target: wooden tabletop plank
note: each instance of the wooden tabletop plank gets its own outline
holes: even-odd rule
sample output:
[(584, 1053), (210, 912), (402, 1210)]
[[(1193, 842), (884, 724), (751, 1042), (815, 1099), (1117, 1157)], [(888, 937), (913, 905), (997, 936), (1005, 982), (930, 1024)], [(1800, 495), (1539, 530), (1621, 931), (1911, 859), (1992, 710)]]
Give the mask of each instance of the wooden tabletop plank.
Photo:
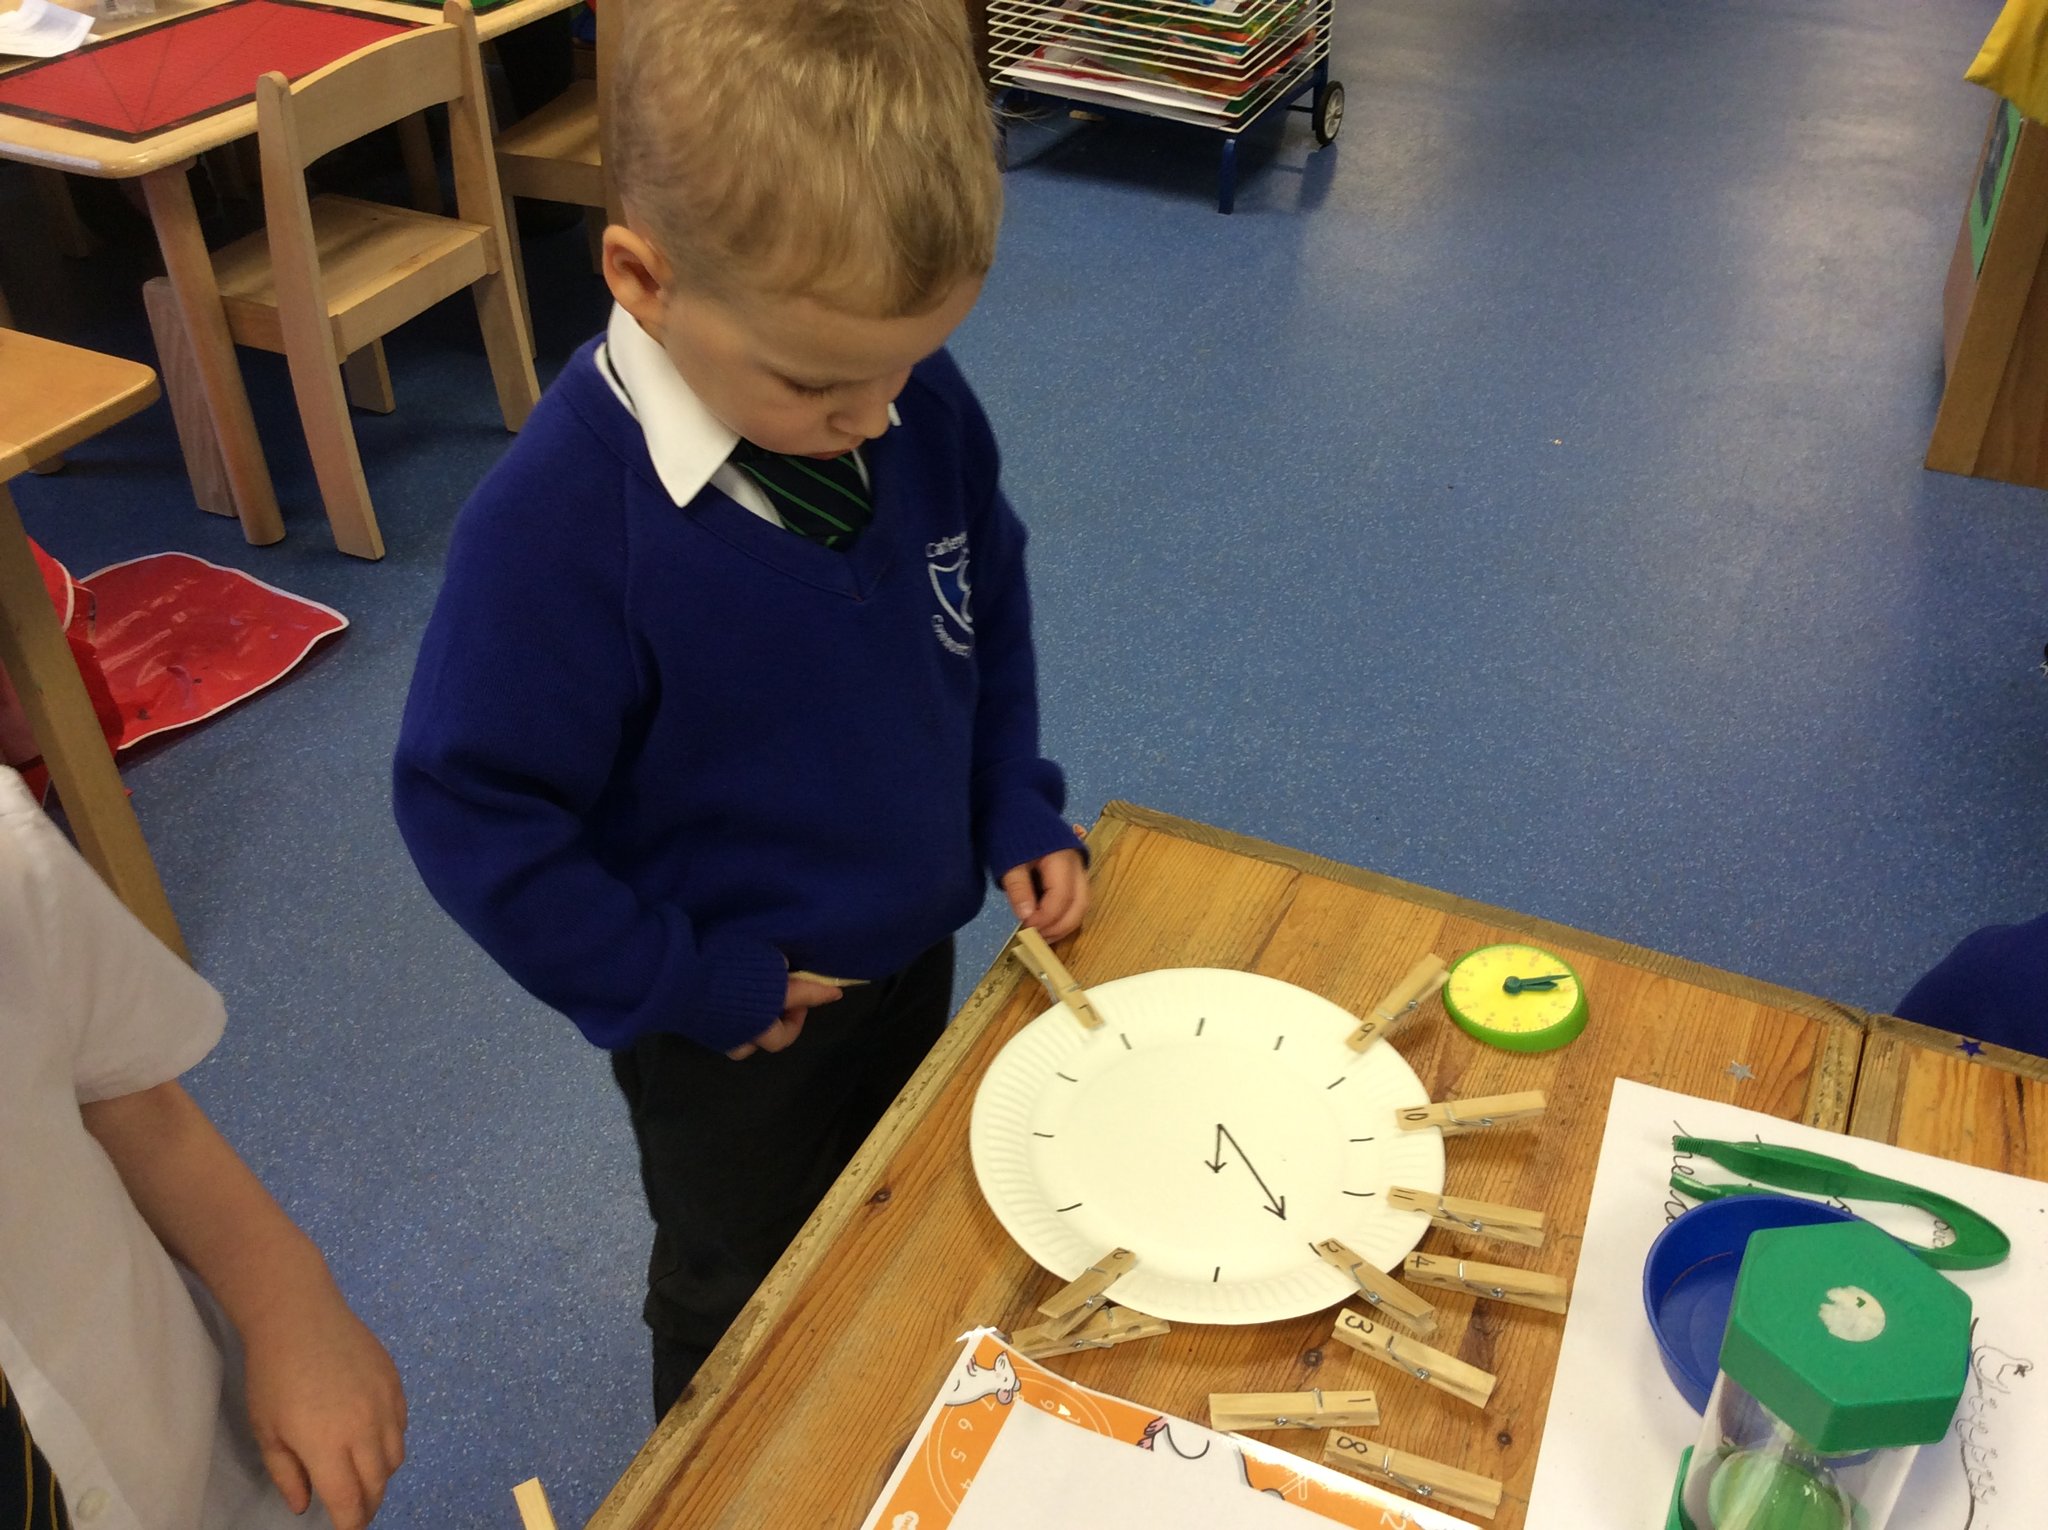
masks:
[[(1534, 1057), (1486, 1049), (1454, 1029), (1435, 1007), (1398, 1044), (1435, 1096), (1547, 1088), (1553, 1105), (1544, 1123), (1465, 1138), (1450, 1148), (1448, 1191), (1542, 1208), (1554, 1218), (1550, 1243), (1505, 1260), (1568, 1275), (1576, 1258), (1610, 1083), (1619, 1074), (1840, 1129), (1860, 1048), (1860, 1017), (1839, 1007), (1117, 803), (1097, 828), (1097, 914), (1063, 954), (1083, 985), (1160, 967), (1214, 965), (1250, 969), (1310, 988), (1355, 1012), (1370, 1006), (1427, 950), (1447, 957), (1506, 936), (1544, 939), (1574, 960), (1594, 1006), (1593, 1026), (1569, 1049)], [(1004, 1042), (1048, 1001), (1013, 963), (999, 963), (693, 1387), (591, 1523), (603, 1530), (858, 1524), (951, 1364), (956, 1337), (975, 1324), (1017, 1325), (1060, 1283), (1012, 1245), (980, 1197), (967, 1147), (968, 1121), (981, 1074)], [(1258, 1327), (1182, 1326), (1166, 1337), (1055, 1362), (1071, 1378), (1170, 1412), (1203, 1418), (1208, 1392), (1372, 1387), (1382, 1395), (1387, 1443), (1504, 1479), (1510, 1492), (1496, 1526), (1520, 1526), (1563, 1319), (1439, 1292), (1440, 1346), (1502, 1377), (1484, 1415), (1327, 1341), (1335, 1312)], [(1423, 1248), (1457, 1250), (1458, 1240), (1432, 1232)], [(1724, 1071), (1739, 1060), (1755, 1074), (1746, 1082)], [(1470, 1246), (1479, 1257), (1507, 1258), (1490, 1244)], [(1299, 1448), (1302, 1435), (1267, 1436)]]
[(1971, 1054), (1963, 1037), (1891, 1017), (1872, 1018), (1850, 1129), (1853, 1134), (1984, 1167), (2048, 1181), (2048, 1059), (1988, 1045)]

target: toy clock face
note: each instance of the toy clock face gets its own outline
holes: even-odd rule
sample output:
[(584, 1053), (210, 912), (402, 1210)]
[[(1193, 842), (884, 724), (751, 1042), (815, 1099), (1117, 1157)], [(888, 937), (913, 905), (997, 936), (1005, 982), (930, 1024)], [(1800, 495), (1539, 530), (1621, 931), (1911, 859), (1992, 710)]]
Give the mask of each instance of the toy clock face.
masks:
[(1445, 1163), (1440, 1133), (1399, 1131), (1395, 1111), (1429, 1102), (1423, 1086), (1400, 1055), (1384, 1043), (1356, 1053), (1345, 1044), (1358, 1019), (1330, 1002), (1279, 980), (1226, 969), (1172, 969), (1106, 982), (1087, 989), (1104, 1026), (1087, 1031), (1062, 1003), (1024, 1027), (992, 1062), (976, 1097), (969, 1137), (983, 1195), (1008, 1233), (1038, 1264), (1069, 1280), (1114, 1247), (1131, 1249), (1139, 1264), (1116, 1284), (1115, 1302), (1173, 1322), (1262, 1323), (1318, 1311), (1356, 1293), (1352, 1282), (1317, 1256), (1313, 1243), (1337, 1237), (1382, 1270), (1392, 1268), (1418, 1243), (1428, 1219), (1385, 1206), (1390, 1186), (1442, 1191)]
[(1478, 1039), (1508, 1050), (1534, 1052), (1561, 1047), (1583, 1032), (1588, 1013), (1583, 987), (1575, 971), (1559, 957), (1533, 946), (1511, 943), (1478, 948), (1452, 964), (1442, 996), (1447, 1014), (1457, 1025)]

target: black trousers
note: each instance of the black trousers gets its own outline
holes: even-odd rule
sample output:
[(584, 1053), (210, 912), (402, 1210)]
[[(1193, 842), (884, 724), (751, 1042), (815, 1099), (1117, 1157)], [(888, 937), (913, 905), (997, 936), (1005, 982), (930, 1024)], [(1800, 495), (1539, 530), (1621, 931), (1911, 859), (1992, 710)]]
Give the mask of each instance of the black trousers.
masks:
[(638, 1147), (643, 1185), (655, 1226), (644, 1315), (653, 1336), (656, 1421), (665, 1414), (943, 1030), (951, 1011), (953, 944), (949, 938), (888, 979), (846, 990), (842, 1000), (812, 1011), (800, 1038), (788, 1049), (735, 1061), (681, 1037), (651, 1034), (612, 1054), (613, 1072), (627, 1102)]

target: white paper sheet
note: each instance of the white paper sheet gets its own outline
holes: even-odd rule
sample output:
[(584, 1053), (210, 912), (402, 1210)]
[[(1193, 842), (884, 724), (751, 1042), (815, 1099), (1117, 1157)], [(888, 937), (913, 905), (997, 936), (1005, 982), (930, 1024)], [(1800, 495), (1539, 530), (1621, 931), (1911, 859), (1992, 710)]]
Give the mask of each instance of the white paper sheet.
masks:
[[(1642, 1530), (1663, 1524), (1680, 1455), (1696, 1438), (1700, 1422), (1663, 1371), (1641, 1300), (1642, 1267), (1652, 1240), (1689, 1202), (1670, 1192), (1674, 1134), (1792, 1145), (1853, 1162), (1867, 1171), (1932, 1188), (1987, 1215), (2013, 1239), (2010, 1259), (1990, 1270), (1945, 1272), (1972, 1296), (1976, 1317), (1971, 1372), (1955, 1423), (1945, 1440), (1922, 1448), (1890, 1526), (1895, 1530), (2040, 1530), (2048, 1495), (2048, 1186), (1625, 1081), (1615, 1084), (1525, 1530)], [(1851, 1203), (1848, 1208), (1915, 1241), (1931, 1242), (1932, 1219), (1911, 1209)], [(1734, 1178), (1706, 1163), (1699, 1178)]]
[(0, 15), (0, 55), (40, 58), (55, 57), (77, 49), (90, 32), (95, 18), (42, 0), (22, 0), (21, 8)]
[(1353, 1527), (1357, 1530), (1474, 1530), (1472, 1523), (1273, 1445), (1218, 1431), (1077, 1385), (1006, 1348), (993, 1328), (964, 1334), (961, 1352), (861, 1530), (1261, 1530)]
[(952, 1523), (952, 1530), (1246, 1530), (1329, 1530), (1330, 1521), (1269, 1495), (1245, 1490), (1235, 1452), (1218, 1445), (1192, 1461), (1135, 1449), (1122, 1442), (1074, 1426), (1038, 1409), (1026, 1407), (1004, 1429)]

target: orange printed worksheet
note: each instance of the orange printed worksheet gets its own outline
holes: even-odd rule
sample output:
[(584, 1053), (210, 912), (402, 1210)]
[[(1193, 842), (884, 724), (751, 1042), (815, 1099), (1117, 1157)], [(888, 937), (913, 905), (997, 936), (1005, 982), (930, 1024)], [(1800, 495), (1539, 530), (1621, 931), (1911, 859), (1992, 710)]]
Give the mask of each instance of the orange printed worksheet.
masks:
[(1327, 1530), (1332, 1523), (1358, 1530), (1472, 1530), (1468, 1523), (1270, 1445), (1223, 1433), (1078, 1386), (1015, 1352), (992, 1329), (973, 1332), (862, 1530), (1099, 1530)]

